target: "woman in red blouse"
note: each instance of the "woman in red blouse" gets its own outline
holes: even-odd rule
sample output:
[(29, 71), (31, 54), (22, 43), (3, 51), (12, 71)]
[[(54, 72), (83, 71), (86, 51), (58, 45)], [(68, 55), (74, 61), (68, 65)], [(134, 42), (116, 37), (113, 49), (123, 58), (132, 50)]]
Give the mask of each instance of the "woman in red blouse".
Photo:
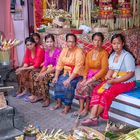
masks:
[(19, 88), (18, 90), (17, 97), (21, 97), (22, 95), (26, 94), (28, 90), (32, 88), (31, 87), (30, 85), (33, 85), (30, 82), (30, 73), (32, 70), (40, 68), (42, 63), (43, 63), (44, 59), (44, 56), (45, 52), (43, 48), (44, 47), (40, 47), (42, 46), (38, 44), (37, 45), (34, 39), (32, 38), (34, 37), (27, 37), (25, 40), (26, 49), (23, 63), (23, 66), (18, 68), (16, 71), (16, 73), (18, 77)]

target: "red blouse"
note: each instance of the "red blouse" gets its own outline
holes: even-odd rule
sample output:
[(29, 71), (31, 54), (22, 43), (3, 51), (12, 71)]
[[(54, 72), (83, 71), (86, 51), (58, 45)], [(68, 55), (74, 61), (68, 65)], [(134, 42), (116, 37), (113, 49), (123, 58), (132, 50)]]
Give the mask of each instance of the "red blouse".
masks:
[(37, 45), (35, 49), (35, 56), (33, 59), (31, 56), (31, 51), (27, 48), (25, 53), (24, 60), (24, 64), (26, 64), (32, 66), (33, 64), (34, 68), (39, 68), (42, 63), (44, 62), (45, 50), (39, 45)]

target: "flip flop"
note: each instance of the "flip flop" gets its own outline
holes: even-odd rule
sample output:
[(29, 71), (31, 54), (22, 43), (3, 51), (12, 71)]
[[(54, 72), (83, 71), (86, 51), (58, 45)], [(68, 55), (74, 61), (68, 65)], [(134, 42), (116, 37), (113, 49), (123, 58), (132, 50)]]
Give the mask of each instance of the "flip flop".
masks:
[(26, 96), (24, 99), (25, 102), (30, 102), (30, 100), (29, 96)]
[(31, 103), (35, 103), (40, 101), (44, 99), (42, 98), (38, 98), (40, 99), (36, 99), (30, 100)]
[(98, 120), (94, 120), (90, 118), (86, 119), (82, 122), (80, 123), (84, 126), (97, 126), (98, 124)]
[(21, 92), (21, 96), (19, 93), (16, 97), (16, 99), (20, 99), (26, 97), (26, 94), (22, 94)]
[(20, 94), (17, 94), (16, 99), (20, 99), (30, 95), (30, 92), (26, 91), (23, 91), (20, 96)]
[(44, 102), (42, 106), (43, 107), (48, 107), (50, 105), (50, 101), (46, 102)]

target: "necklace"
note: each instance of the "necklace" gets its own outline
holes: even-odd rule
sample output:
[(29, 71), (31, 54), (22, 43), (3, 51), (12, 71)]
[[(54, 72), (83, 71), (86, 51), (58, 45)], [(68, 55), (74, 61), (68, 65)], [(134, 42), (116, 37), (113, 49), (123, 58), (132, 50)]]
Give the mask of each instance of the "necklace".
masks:
[(92, 56), (92, 60), (96, 60), (99, 54), (99, 52), (94, 52)]

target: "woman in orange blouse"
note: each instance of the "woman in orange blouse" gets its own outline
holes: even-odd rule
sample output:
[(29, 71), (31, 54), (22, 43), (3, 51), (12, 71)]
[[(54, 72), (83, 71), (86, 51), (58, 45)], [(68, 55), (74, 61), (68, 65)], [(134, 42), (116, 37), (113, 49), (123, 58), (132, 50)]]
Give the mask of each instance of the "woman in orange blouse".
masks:
[[(102, 48), (102, 45), (104, 38), (103, 34), (99, 32), (98, 32), (92, 35), (92, 37), (93, 46), (94, 46), (92, 50), (91, 51), (87, 53), (86, 58), (85, 66), (85, 70), (83, 78), (84, 79), (77, 84), (76, 93), (75, 97), (79, 100), (80, 108), (76, 113), (75, 111), (73, 115), (79, 115), (83, 116), (87, 115), (89, 107), (90, 99), (90, 95), (94, 87), (98, 85), (104, 78), (107, 72), (108, 68), (108, 55), (107, 51)], [(84, 107), (84, 103), (86, 102), (86, 104)]]
[(61, 107), (61, 102), (64, 102), (65, 107), (62, 113), (67, 114), (69, 111), (71, 107), (72, 101), (74, 97), (74, 94), (76, 86), (78, 82), (82, 77), (79, 75), (82, 75), (82, 71), (84, 63), (84, 54), (82, 50), (76, 46), (77, 37), (73, 34), (67, 34), (66, 37), (67, 47), (63, 48), (63, 49), (60, 55), (56, 68), (55, 76), (53, 80), (53, 83), (57, 83), (55, 85), (55, 91), (54, 96), (57, 102), (56, 106), (53, 108), (51, 109), (53, 110), (57, 109)]

